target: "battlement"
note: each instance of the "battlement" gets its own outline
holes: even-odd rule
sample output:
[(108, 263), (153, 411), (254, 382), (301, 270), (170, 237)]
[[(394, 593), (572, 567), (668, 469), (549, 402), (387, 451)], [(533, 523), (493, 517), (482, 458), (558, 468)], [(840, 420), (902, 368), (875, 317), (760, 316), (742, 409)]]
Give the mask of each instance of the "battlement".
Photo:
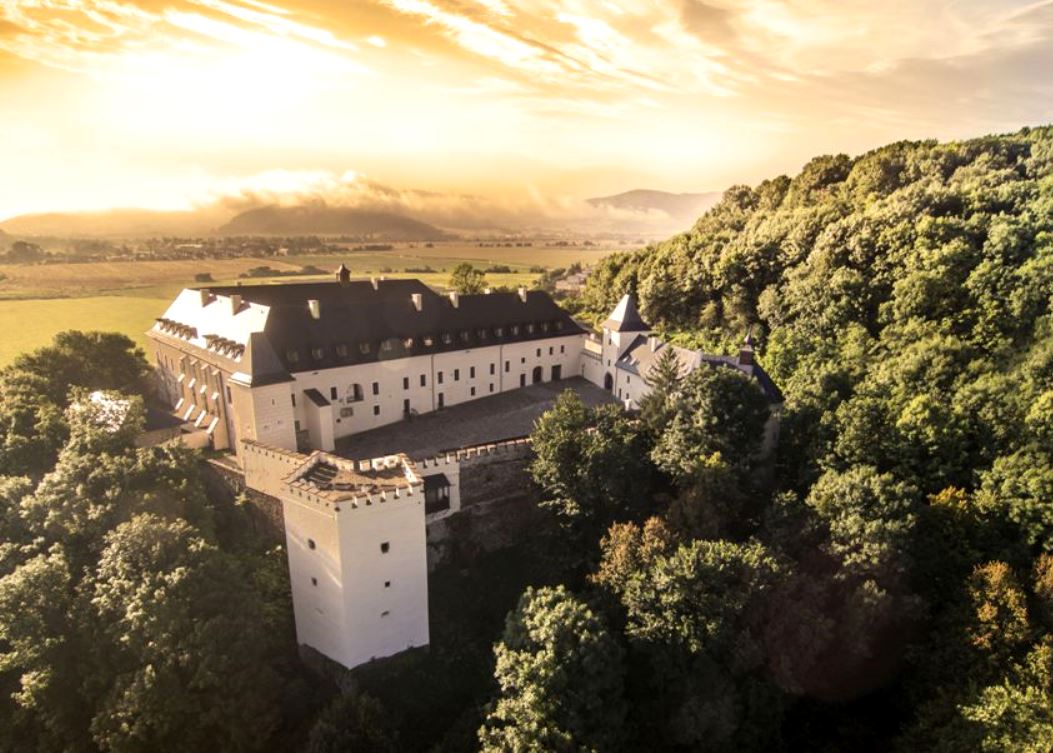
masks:
[(530, 437), (523, 437), (503, 441), (462, 448), (445, 452), (430, 458), (419, 459), (415, 462), (421, 470), (440, 468), (466, 460), (482, 458), (489, 456), (499, 455), (520, 457), (529, 453), (532, 447)]

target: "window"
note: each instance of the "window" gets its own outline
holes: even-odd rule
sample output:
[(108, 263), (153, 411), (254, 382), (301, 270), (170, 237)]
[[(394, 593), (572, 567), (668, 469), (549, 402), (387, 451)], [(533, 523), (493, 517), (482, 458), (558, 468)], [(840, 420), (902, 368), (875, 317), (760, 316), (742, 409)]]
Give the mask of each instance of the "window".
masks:
[(470, 338), (470, 333), (466, 330), (464, 330), (460, 332), (460, 337), (463, 342), (468, 342)]
[(521, 357), (521, 364), (525, 364), (525, 356), (523, 357)]
[(438, 407), (443, 409), (444, 405), (444, 394), (440, 392), (437, 396), (438, 402)]
[(312, 585), (313, 586), (317, 587), (318, 583), (317, 578), (315, 577), (311, 577), (311, 581)]
[(390, 352), (394, 347), (395, 340), (389, 338), (385, 340), (380, 343), (380, 347), (381, 351), (386, 352)]
[(379, 383), (377, 382), (373, 382), (372, 385), (372, 394), (376, 396), (377, 395), (379, 395)]
[(426, 386), (426, 375), (422, 374), (420, 376), (420, 384), (421, 388)]
[(549, 347), (549, 354), (550, 356), (554, 355), (554, 351), (553, 347)]
[(404, 376), (403, 381), (403, 389), (408, 391), (409, 387), (409, 378)]
[(370, 343), (366, 342), (360, 342), (359, 347), (360, 353), (365, 354), (369, 354), (371, 351), (371, 347)]
[(346, 358), (348, 354), (347, 344), (339, 344), (335, 346), (335, 352), (338, 357), (342, 358)]
[(536, 357), (540, 357), (541, 355), (541, 350), (542, 349), (538, 348), (536, 350)]
[(474, 366), (471, 366), (469, 372), (469, 377), (470, 379), (474, 379), (476, 375)]
[(296, 405), (296, 399), (295, 394), (292, 394), (291, 397), (291, 402), (293, 407), (297, 406)]
[(307, 542), (308, 544), (309, 549), (313, 550), (316, 549), (316, 542), (312, 539), (308, 538)]
[(489, 385), (489, 392), (492, 393), (494, 392), (494, 385), (495, 384), (491, 383)]
[(505, 371), (507, 374), (510, 370), (510, 361), (507, 361), (506, 359), (505, 367)]
[(320, 347), (316, 347), (312, 349), (312, 355), (315, 360), (322, 360), (324, 357), (324, 349)]
[(565, 353), (565, 346), (561, 345), (560, 348), (561, 355), (563, 353)]
[(490, 375), (494, 375), (495, 374), (495, 370), (496, 364), (492, 363), (490, 365), (489, 371)]
[(404, 347), (408, 350), (413, 348), (414, 344), (414, 339), (411, 337), (404, 339), (403, 343)]
[(529, 324), (526, 326), (526, 330), (528, 334), (533, 334), (535, 330), (535, 328), (534, 324)]
[(286, 351), (286, 355), (288, 362), (294, 364), (298, 362), (299, 358), (298, 351), (291, 349)]
[(453, 374), (454, 381), (459, 381), (459, 369), (455, 369), (454, 372), (454, 376)]
[(510, 329), (511, 335), (515, 336), (519, 335), (520, 329), (518, 325), (512, 325)]
[(627, 374), (626, 379), (626, 383), (629, 383), (630, 378)]
[(411, 406), (409, 398), (403, 400), (403, 408), (404, 414), (409, 414), (411, 411)]
[(373, 415), (375, 416), (379, 416), (380, 414), (380, 406), (378, 405), (374, 405), (373, 408)]
[(381, 618), (389, 616), (390, 612), (389, 610), (386, 610), (381, 613)]
[(474, 397), (476, 394), (476, 389), (473, 385), (470, 389), (470, 395)]
[(526, 385), (526, 375), (524, 374), (520, 374), (519, 385), (521, 387), (525, 387)]
[(352, 401), (360, 401), (364, 399), (364, 396), (362, 386), (356, 383), (350, 387), (351, 397)]
[(443, 384), (444, 382), (444, 376), (442, 371), (438, 371), (440, 372), (437, 372), (437, 383), (439, 384)]
[(451, 344), (453, 340), (452, 334), (448, 332), (445, 332), (441, 334), (443, 344)]
[(336, 400), (338, 396), (338, 392), (337, 388), (334, 386), (330, 388), (330, 396), (331, 400)]
[(382, 553), (388, 553), (390, 549), (390, 543), (388, 542), (382, 542), (380, 545), (380, 549)]
[(384, 583), (384, 587), (386, 588), (390, 588), (391, 582), (392, 581), (385, 581)]
[(503, 327), (496, 327), (495, 326), (494, 331), (495, 336), (499, 338), (503, 337), (504, 333), (504, 331)]

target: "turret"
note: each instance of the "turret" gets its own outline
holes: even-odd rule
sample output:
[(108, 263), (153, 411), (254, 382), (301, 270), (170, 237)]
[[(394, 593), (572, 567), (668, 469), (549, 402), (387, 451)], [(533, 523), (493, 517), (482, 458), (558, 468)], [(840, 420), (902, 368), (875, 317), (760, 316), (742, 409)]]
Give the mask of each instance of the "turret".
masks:
[(754, 341), (752, 335), (752, 327), (750, 327), (744, 340), (739, 352), (738, 361), (740, 365), (747, 365), (752, 366), (754, 363), (754, 351), (753, 347)]

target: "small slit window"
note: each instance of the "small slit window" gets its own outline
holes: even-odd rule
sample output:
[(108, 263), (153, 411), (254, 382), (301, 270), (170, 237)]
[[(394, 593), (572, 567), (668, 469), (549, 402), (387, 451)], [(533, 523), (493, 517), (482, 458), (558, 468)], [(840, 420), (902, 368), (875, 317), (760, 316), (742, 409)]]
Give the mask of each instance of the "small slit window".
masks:
[(316, 549), (316, 542), (312, 539), (308, 538), (307, 542), (308, 544), (309, 549), (313, 550)]
[(390, 550), (390, 542), (382, 542), (380, 545), (380, 551), (383, 553), (388, 553)]

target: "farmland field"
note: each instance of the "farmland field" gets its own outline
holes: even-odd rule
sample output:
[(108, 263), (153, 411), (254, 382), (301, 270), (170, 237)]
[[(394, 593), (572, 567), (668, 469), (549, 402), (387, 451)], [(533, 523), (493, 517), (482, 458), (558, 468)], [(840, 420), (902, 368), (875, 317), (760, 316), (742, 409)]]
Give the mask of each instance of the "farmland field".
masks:
[[(9, 363), (20, 353), (47, 344), (57, 332), (67, 329), (94, 329), (120, 331), (145, 345), (144, 333), (180, 289), (189, 285), (203, 285), (194, 281), (195, 274), (210, 273), (215, 285), (236, 283), (241, 275), (255, 267), (266, 266), (282, 272), (297, 272), (306, 264), (329, 270), (344, 262), (356, 276), (416, 277), (435, 289), (443, 289), (454, 266), (466, 260), (483, 269), (496, 264), (509, 266), (511, 273), (487, 273), (491, 285), (530, 285), (538, 275), (529, 271), (530, 266), (563, 267), (577, 261), (590, 264), (617, 249), (610, 247), (486, 247), (450, 242), (430, 247), (401, 245), (388, 252), (366, 252), (257, 258), (70, 263), (39, 265), (0, 265), (0, 367)], [(245, 282), (307, 281), (327, 278), (296, 275), (291, 277), (241, 279)], [(406, 272), (430, 266), (432, 272)]]

